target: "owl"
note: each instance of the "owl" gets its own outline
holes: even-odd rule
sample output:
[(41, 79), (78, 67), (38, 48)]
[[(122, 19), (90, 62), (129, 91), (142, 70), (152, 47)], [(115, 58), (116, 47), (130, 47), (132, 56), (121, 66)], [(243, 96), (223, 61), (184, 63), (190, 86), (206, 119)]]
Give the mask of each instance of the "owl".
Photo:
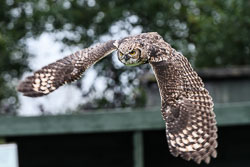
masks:
[(161, 98), (161, 113), (166, 125), (166, 132), (167, 140), (171, 154), (175, 156), (179, 156), (186, 160), (192, 160), (199, 164), (203, 161), (208, 164), (211, 158), (217, 156), (217, 129), (215, 117), (213, 110), (214, 105), (211, 97), (205, 88), (201, 79), (193, 69), (187, 59), (173, 48), (156, 32), (144, 33), (138, 35), (126, 37), (120, 40), (113, 40), (90, 47), (77, 52), (46, 66), (37, 71), (31, 76), (22, 81), (17, 88), (18, 91), (23, 93), (24, 96), (37, 97), (47, 95), (63, 85), (79, 79), (86, 69), (114, 51), (117, 51), (118, 59), (124, 64), (128, 66), (136, 66), (142, 64), (149, 63), (153, 70), (157, 81)]

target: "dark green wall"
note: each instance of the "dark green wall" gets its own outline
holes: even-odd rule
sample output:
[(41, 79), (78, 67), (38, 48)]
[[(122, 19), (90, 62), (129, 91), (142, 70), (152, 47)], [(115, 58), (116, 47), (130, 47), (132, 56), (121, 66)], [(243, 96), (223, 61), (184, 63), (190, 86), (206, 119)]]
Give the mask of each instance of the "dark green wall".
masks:
[(249, 142), (250, 140), (250, 136), (249, 129), (250, 131), (250, 126), (230, 126), (228, 127), (219, 127), (218, 132), (218, 137), (219, 135), (218, 141), (219, 145), (218, 146), (218, 156), (216, 159), (212, 159), (209, 165), (202, 163), (201, 165), (197, 165), (193, 162), (184, 161), (180, 158), (175, 158), (170, 155), (167, 144), (165, 138), (165, 132), (161, 131), (148, 131), (144, 133), (144, 142), (145, 146), (144, 149), (144, 153), (145, 167), (154, 167), (158, 166), (165, 167), (202, 167), (206, 166), (215, 167), (250, 167), (250, 146)]
[(18, 146), (19, 162), (20, 167), (84, 167), (82, 166), (91, 167), (107, 166), (110, 167), (126, 167), (133, 166), (131, 150), (132, 150), (132, 146), (131, 133), (102, 133), (98, 134), (72, 135), (36, 136), (31, 136), (11, 138), (7, 138), (7, 142), (16, 142)]
[[(129, 167), (133, 166), (133, 157), (132, 132), (115, 132), (113, 133), (79, 134), (75, 135), (59, 135), (37, 136), (30, 136), (10, 137), (6, 138), (8, 142), (14, 142), (18, 143), (20, 167), (101, 167)], [(218, 158), (212, 160), (210, 165), (201, 164), (202, 166), (225, 167), (233, 167), (237, 166), (242, 167), (250, 167), (250, 132), (249, 134), (250, 126), (228, 126), (226, 127), (219, 127), (218, 140), (219, 144), (218, 151)], [(185, 161), (180, 158), (173, 157), (169, 152), (164, 130), (153, 130), (149, 131), (143, 131), (144, 153), (144, 167), (154, 167), (161, 166), (163, 167), (180, 166), (190, 167), (199, 166), (194, 163)]]

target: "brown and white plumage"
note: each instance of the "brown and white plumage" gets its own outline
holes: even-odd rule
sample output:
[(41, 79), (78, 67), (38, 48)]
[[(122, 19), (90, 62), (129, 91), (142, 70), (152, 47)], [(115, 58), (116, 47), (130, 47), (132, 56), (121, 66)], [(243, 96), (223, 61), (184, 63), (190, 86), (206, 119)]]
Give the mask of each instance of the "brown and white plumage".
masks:
[(201, 79), (193, 69), (187, 59), (180, 53), (176, 51), (167, 43), (163, 39), (158, 33), (144, 33), (139, 35), (127, 37), (121, 40), (111, 41), (91, 47), (75, 53), (56, 62), (44, 67), (40, 70), (36, 71), (33, 76), (28, 77), (18, 86), (18, 90), (26, 96), (36, 97), (48, 94), (64, 84), (78, 79), (87, 68), (115, 50), (118, 50), (118, 59), (127, 66), (132, 66), (149, 63), (153, 69), (156, 77), (160, 92), (162, 105), (161, 112), (166, 124), (166, 129), (167, 139), (171, 153), (175, 156), (180, 156), (187, 160), (193, 160), (197, 163), (204, 161), (209, 164), (211, 157), (217, 157), (216, 149), (217, 145), (217, 130), (215, 116), (213, 109), (213, 102)]
[(166, 131), (170, 152), (175, 156), (179, 155), (183, 158), (187, 160), (193, 159), (195, 162), (199, 163), (203, 160), (209, 164), (211, 155), (214, 159), (217, 155), (215, 148), (217, 147), (217, 130), (215, 118), (213, 111), (213, 103), (211, 98), (202, 81), (195, 71), (191, 67), (186, 58), (174, 50), (172, 50), (171, 55), (158, 62), (151, 62), (151, 66), (153, 67), (159, 85), (162, 102), (162, 109), (161, 109), (163, 118), (166, 122)]
[(92, 65), (115, 50), (117, 49), (113, 44), (114, 41), (110, 41), (105, 43), (96, 45), (92, 47), (84, 49), (68, 56), (55, 62), (50, 64), (35, 72), (34, 75), (28, 77), (22, 82), (18, 86), (17, 90), (21, 92), (26, 96), (35, 97), (46, 95), (50, 93), (58, 88), (63, 85), (79, 79), (85, 70)]

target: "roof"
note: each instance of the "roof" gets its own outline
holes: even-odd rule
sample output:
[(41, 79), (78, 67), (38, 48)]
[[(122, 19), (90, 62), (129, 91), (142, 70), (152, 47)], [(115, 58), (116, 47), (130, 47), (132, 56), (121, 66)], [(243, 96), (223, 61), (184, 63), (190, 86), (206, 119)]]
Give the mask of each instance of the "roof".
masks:
[[(231, 79), (246, 78), (250, 78), (250, 66), (242, 66), (238, 67), (227, 67), (207, 68), (195, 69), (200, 77), (204, 80), (212, 80), (217, 79), (215, 80), (227, 79)], [(144, 74), (140, 79), (143, 83), (153, 82), (157, 82), (156, 81), (154, 74), (151, 72), (147, 72), (149, 73)]]
[(201, 78), (206, 79), (217, 79), (234, 78), (250, 78), (250, 67), (248, 66), (242, 66), (240, 67), (230, 67), (208, 68), (203, 68), (198, 70), (198, 73)]

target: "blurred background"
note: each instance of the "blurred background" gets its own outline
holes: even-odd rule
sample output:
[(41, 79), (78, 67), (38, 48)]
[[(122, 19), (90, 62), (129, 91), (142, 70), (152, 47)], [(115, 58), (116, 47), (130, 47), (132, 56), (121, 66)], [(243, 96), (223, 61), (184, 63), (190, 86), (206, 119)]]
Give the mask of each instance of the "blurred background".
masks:
[(157, 32), (176, 49), (189, 59), (192, 65), (203, 79), (215, 102), (215, 110), (219, 127), (219, 158), (212, 160), (212, 166), (250, 166), (250, 138), (249, 131), (250, 125), (250, 46), (250, 1), (236, 0), (199, 1), (195, 0), (136, 0), (32, 0), (1, 0), (0, 5), (0, 138), (0, 143), (17, 143), (19, 166), (101, 166), (157, 166), (194, 166), (194, 162), (186, 162), (170, 155), (165, 137), (164, 123), (161, 118), (160, 109), (160, 98), (155, 78), (148, 64), (137, 67), (125, 67), (119, 62), (115, 53), (102, 60), (85, 72), (84, 76), (79, 81), (61, 88), (48, 96), (34, 99), (25, 97), (16, 92), (16, 87), (20, 80), (47, 64), (57, 60), (74, 52), (97, 43), (120, 38), (145, 32)]

